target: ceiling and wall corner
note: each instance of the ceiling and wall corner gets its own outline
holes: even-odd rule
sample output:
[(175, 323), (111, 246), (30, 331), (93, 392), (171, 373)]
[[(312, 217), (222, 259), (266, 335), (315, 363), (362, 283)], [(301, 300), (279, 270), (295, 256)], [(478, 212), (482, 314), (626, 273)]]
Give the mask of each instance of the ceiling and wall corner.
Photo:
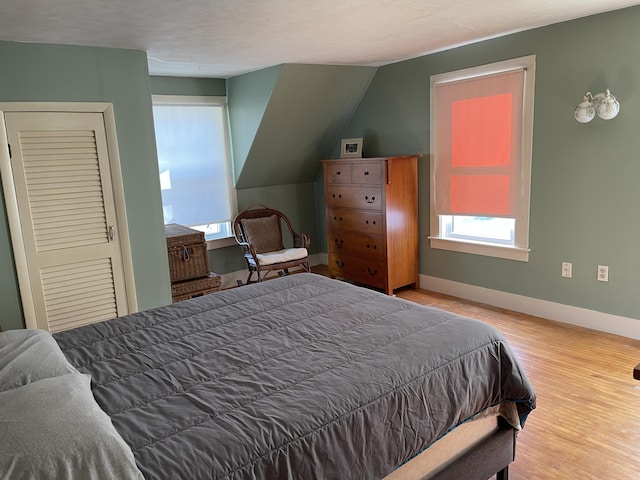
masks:
[(520, 31), (636, 5), (638, 0), (328, 0), (318, 2), (279, 0), (183, 0), (179, 2), (168, 0), (114, 0), (106, 1), (67, 0), (60, 2), (36, 0), (3, 0), (0, 4), (0, 40), (37, 43), (91, 46), (147, 51), (150, 74), (195, 77), (228, 78), (282, 64), (307, 64), (380, 66)]

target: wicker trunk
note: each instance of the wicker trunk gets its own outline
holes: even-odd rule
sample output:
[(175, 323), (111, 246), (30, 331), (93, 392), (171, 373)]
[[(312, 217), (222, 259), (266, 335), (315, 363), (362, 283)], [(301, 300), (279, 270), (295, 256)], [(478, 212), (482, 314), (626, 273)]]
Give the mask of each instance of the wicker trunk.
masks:
[(172, 291), (172, 299), (174, 303), (192, 298), (219, 291), (221, 288), (221, 277), (215, 273), (211, 272), (208, 277), (173, 283), (171, 287)]
[(179, 225), (175, 224), (170, 224), (165, 226), (165, 234), (166, 238), (169, 262), (170, 278), (172, 283), (197, 278), (207, 277), (209, 271), (207, 257), (207, 250), (203, 232)]
[(204, 233), (178, 224), (167, 224), (165, 230), (171, 283), (172, 287), (172, 301), (176, 302), (219, 291), (221, 287), (221, 277), (209, 271), (207, 249)]

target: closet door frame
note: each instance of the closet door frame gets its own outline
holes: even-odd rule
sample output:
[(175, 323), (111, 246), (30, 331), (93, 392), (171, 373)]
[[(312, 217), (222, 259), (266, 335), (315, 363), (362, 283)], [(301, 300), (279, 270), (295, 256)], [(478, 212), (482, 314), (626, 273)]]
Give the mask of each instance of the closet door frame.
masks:
[(116, 222), (123, 266), (128, 313), (137, 312), (137, 301), (125, 201), (113, 106), (111, 103), (91, 102), (8, 102), (0, 102), (0, 171), (12, 246), (26, 328), (45, 328), (37, 319), (29, 272), (27, 254), (20, 219), (7, 136), (4, 114), (10, 112), (31, 112), (98, 113), (103, 115), (108, 152), (111, 182), (116, 210)]

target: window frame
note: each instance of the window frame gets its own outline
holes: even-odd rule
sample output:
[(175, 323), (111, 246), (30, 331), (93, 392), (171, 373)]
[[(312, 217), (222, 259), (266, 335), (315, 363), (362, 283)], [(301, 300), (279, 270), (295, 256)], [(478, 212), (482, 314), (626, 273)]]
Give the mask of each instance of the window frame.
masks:
[[(529, 261), (529, 233), (530, 211), (531, 170), (532, 156), (536, 55), (531, 55), (513, 59), (430, 76), (430, 142), (430, 233), (429, 238), (431, 248), (523, 261)], [(435, 158), (437, 131), (437, 126), (435, 122), (434, 95), (435, 86), (440, 84), (463, 81), (524, 68), (524, 79), (520, 155), (522, 182), (522, 193), (521, 204), (522, 218), (515, 218), (514, 246), (471, 239), (447, 237), (445, 232), (441, 231), (442, 223), (436, 211), (436, 162)]]
[[(201, 105), (220, 106), (222, 109), (222, 114), (226, 121), (223, 122), (224, 128), (223, 134), (224, 138), (227, 165), (229, 174), (228, 183), (230, 198), (230, 209), (233, 215), (238, 214), (237, 201), (237, 195), (234, 183), (234, 176), (232, 159), (228, 116), (227, 99), (225, 96), (200, 96), (178, 95), (154, 95), (152, 97), (152, 105), (177, 105)], [(229, 236), (213, 239), (206, 240), (207, 248), (209, 250), (236, 245), (235, 237), (233, 235), (233, 218), (231, 218), (229, 228)]]

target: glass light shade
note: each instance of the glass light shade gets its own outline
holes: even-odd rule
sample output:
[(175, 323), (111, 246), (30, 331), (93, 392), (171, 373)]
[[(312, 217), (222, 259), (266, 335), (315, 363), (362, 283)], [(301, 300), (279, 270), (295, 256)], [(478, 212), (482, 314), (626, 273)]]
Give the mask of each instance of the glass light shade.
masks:
[(594, 106), (587, 96), (585, 96), (582, 102), (576, 107), (574, 114), (576, 120), (581, 123), (587, 123), (591, 121), (595, 117), (596, 111)]
[(596, 101), (596, 111), (599, 117), (606, 120), (612, 119), (616, 117), (619, 112), (620, 108), (620, 104), (613, 95), (611, 95), (610, 91), (607, 89), (605, 94), (599, 94), (595, 97)]

